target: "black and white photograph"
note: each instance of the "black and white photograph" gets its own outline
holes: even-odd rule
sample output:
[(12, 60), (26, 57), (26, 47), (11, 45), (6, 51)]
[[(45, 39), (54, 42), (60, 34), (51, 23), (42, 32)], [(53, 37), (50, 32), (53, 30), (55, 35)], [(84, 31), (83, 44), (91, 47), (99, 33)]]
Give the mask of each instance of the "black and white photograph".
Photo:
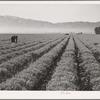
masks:
[(72, 91), (80, 91), (78, 92), (85, 91), (100, 91), (100, 2), (98, 3), (61, 3), (53, 2), (55, 3), (44, 2), (36, 3), (34, 0), (32, 3), (20, 2), (6, 2), (0, 1), (0, 91), (39, 91), (43, 92), (58, 91), (63, 91), (59, 93), (63, 95), (68, 94)]

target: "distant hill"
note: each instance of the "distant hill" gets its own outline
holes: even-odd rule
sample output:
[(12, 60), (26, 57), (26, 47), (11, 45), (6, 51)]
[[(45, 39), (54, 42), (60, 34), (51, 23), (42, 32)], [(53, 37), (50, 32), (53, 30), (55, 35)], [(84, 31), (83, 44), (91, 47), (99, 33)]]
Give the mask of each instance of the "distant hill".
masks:
[(45, 21), (36, 20), (21, 18), (13, 16), (0, 16), (0, 33), (60, 33), (75, 32), (91, 33), (94, 33), (94, 29), (96, 26), (100, 26), (100, 22), (81, 22), (83, 21), (77, 22), (67, 22), (57, 23), (53, 23)]

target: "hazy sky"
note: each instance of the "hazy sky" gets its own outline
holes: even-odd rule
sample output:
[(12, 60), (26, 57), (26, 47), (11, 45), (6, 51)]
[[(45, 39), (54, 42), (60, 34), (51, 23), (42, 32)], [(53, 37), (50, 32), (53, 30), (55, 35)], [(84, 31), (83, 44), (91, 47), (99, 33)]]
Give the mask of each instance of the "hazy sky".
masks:
[(41, 20), (53, 22), (55, 23), (56, 22), (68, 22), (72, 21), (70, 22), (77, 21), (90, 21), (94, 22), (96, 21), (100, 21), (100, 4), (0, 4), (0, 15), (8, 15), (21, 17), (34, 19), (35, 20)]

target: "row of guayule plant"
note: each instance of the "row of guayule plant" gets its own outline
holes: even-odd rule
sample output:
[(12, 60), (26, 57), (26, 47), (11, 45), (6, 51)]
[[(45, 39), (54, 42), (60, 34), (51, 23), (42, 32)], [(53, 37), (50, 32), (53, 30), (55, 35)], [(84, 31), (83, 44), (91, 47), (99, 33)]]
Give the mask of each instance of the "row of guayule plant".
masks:
[(80, 82), (81, 80), (80, 85), (80, 89), (83, 90), (92, 90), (97, 91), (95, 90), (100, 90), (100, 66), (90, 50), (87, 48), (86, 47), (83, 43), (76, 38), (74, 38), (78, 49), (79, 54), (79, 58), (78, 61), (79, 59), (80, 74)]
[(17, 51), (13, 52), (0, 56), (0, 64), (1, 64), (6, 61), (14, 58), (15, 57), (20, 56), (18, 55), (22, 55), (29, 52), (40, 48), (48, 44), (49, 43), (53, 42), (54, 41), (56, 40), (54, 38), (54, 40), (43, 42), (44, 43), (40, 43), (32, 47), (27, 48)]
[[(11, 48), (3, 50), (0, 51), (0, 55), (4, 55), (5, 54), (14, 52), (20, 50), (28, 48), (32, 46), (34, 46), (40, 43), (45, 42), (46, 42), (46, 39), (43, 39), (39, 41), (32, 41), (28, 43), (25, 43), (25, 44), (21, 46), (17, 46), (16, 48)], [(49, 42), (51, 39), (48, 39)], [(55, 39), (55, 38), (54, 37), (54, 39)]]
[(5, 83), (4, 81), (0, 86), (0, 89), (3, 90), (3, 89), (6, 90), (29, 90), (33, 89), (34, 91), (34, 89), (37, 84), (38, 83), (39, 83), (42, 78), (46, 76), (46, 72), (48, 71), (49, 67), (52, 67), (55, 62), (55, 61), (58, 57), (59, 55), (62, 51), (64, 47), (64, 45), (65, 47), (68, 41), (68, 38), (65, 38), (65, 39), (52, 49), (52, 50), (45, 54), (33, 64), (32, 64), (26, 69), (25, 69), (22, 71), (17, 75), (9, 80), (8, 79)]
[(75, 52), (75, 48), (73, 38), (71, 37), (69, 41), (68, 45), (65, 50), (65, 51), (62, 56), (60, 61), (57, 66), (57, 67), (54, 72), (54, 74), (53, 74), (51, 79), (48, 83), (46, 89), (49, 90), (67, 90), (65, 91), (72, 90), (78, 90), (77, 82), (78, 78), (77, 73), (77, 65), (75, 61), (75, 55), (76, 57)]
[(34, 45), (41, 43), (38, 41), (34, 42), (33, 42), (29, 44), (21, 46), (15, 47), (17, 48), (13, 48), (2, 50), (0, 52), (0, 56), (5, 54), (14, 52), (20, 50), (31, 47), (32, 46), (36, 46)]
[(0, 65), (0, 82), (4, 81), (8, 78), (12, 77), (13, 75), (27, 67), (28, 67), (28, 64), (32, 61), (34, 61), (45, 53), (47, 52), (60, 42), (64, 39), (64, 37), (60, 39), (59, 39), (49, 43), (49, 44), (37, 50), (29, 52), (29, 53), (19, 56), (11, 60), (10, 60), (7, 62)]
[[(28, 40), (24, 40), (24, 42), (22, 37), (22, 41), (21, 41), (15, 45), (13, 46), (4, 46), (3, 44), (3, 47), (0, 43), (0, 50), (1, 50), (14, 49), (15, 49), (15, 48), (20, 46), (20, 47), (31, 43), (34, 42), (38, 41), (42, 42), (47, 41), (53, 38), (50, 37), (48, 38), (44, 37), (46, 38), (42, 38), (38, 39), (37, 37), (37, 40), (31, 40), (33, 39), (26, 41)], [(55, 39), (59, 37), (54, 37)]]
[(92, 44), (88, 41), (84, 39), (83, 38), (79, 38), (79, 41), (81, 39), (81, 41), (87, 48), (91, 50), (96, 59), (96, 60), (100, 62), (100, 48), (98, 48), (94, 45)]
[(33, 41), (25, 41), (27, 42), (22, 42), (15, 44), (17, 45), (11, 46), (1, 46), (0, 44), (0, 50), (4, 50), (8, 49), (15, 48), (19, 46), (21, 46), (29, 44), (32, 42), (35, 42)]

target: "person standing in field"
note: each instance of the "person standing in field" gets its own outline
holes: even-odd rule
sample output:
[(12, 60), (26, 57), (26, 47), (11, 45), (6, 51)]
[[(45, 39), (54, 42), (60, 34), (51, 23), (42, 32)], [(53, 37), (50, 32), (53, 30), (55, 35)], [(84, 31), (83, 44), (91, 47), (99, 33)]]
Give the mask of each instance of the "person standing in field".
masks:
[(14, 43), (16, 43), (16, 36), (14, 34), (13, 38), (14, 36)]
[(13, 43), (13, 35), (11, 38), (11, 43)]
[(11, 46), (13, 47), (15, 43), (14, 42), (14, 36), (12, 36), (11, 39)]
[(14, 34), (11, 38), (11, 45), (12, 47), (16, 44), (14, 43), (17, 43), (17, 38)]
[(16, 36), (16, 44), (18, 40), (18, 36)]

